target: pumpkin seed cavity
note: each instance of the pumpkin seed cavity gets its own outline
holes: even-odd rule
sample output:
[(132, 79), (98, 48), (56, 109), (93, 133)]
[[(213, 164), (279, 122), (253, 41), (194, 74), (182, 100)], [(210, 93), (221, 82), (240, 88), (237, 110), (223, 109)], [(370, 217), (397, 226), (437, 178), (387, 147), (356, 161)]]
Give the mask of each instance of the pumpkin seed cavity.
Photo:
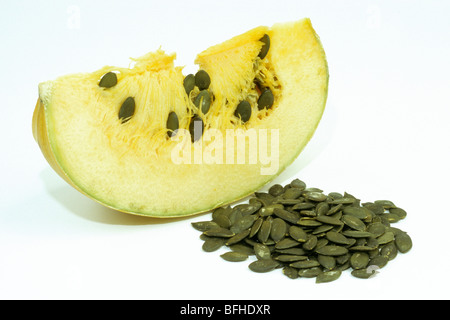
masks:
[[(248, 204), (240, 204), (233, 207), (228, 206), (215, 209), (212, 214), (213, 221), (203, 221), (191, 223), (193, 227), (202, 233), (201, 238), (204, 242), (202, 249), (210, 253), (226, 246), (232, 250), (221, 255), (224, 260), (235, 262), (247, 261), (252, 255), (256, 260), (249, 264), (249, 269), (254, 272), (265, 273), (277, 269), (282, 269), (282, 273), (290, 279), (307, 278), (316, 278), (316, 283), (324, 283), (337, 280), (345, 270), (351, 269), (352, 276), (362, 279), (368, 279), (379, 273), (377, 270), (384, 267), (401, 253), (409, 252), (412, 247), (411, 237), (405, 232), (389, 225), (406, 217), (406, 211), (396, 207), (390, 200), (381, 200), (361, 204), (359, 199), (347, 193), (341, 194), (333, 191), (327, 195), (317, 188), (307, 188), (303, 181), (296, 179), (284, 187), (279, 184), (272, 185), (267, 192), (258, 192), (250, 199)], [(396, 214), (398, 219), (388, 219), (389, 214)]]
[(134, 114), (135, 112), (135, 101), (133, 97), (128, 97), (122, 104), (120, 109), (119, 112), (118, 116), (122, 123), (129, 121)]

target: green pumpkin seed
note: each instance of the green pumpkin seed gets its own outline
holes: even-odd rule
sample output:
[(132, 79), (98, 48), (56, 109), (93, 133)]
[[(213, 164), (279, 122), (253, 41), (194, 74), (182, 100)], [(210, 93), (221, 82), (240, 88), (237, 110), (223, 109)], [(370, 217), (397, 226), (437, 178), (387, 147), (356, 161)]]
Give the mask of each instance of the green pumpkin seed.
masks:
[(395, 242), (390, 242), (381, 248), (380, 253), (382, 255), (388, 257), (389, 261), (395, 259), (398, 253), (398, 250), (396, 245)]
[(275, 248), (278, 249), (286, 249), (294, 247), (299, 245), (300, 244), (296, 241), (292, 239), (288, 238), (284, 238), (275, 244)]
[(398, 249), (401, 253), (405, 253), (409, 251), (412, 247), (412, 240), (409, 235), (406, 232), (402, 232), (395, 236), (395, 243)]
[(261, 273), (269, 272), (273, 270), (277, 267), (279, 266), (279, 262), (276, 261), (271, 259), (266, 259), (262, 260), (258, 260), (253, 262), (249, 265), (249, 269), (254, 272)]
[(301, 261), (294, 262), (289, 265), (292, 267), (302, 269), (316, 267), (320, 266), (320, 263), (316, 260), (299, 260)]
[(262, 224), (260, 229), (257, 235), (258, 240), (262, 243), (266, 243), (270, 235), (271, 230), (272, 226), (273, 219), (269, 216)]
[(332, 256), (318, 255), (317, 260), (318, 258), (318, 261), (321, 265), (324, 268), (330, 270), (334, 269), (336, 266), (336, 259), (333, 257)]
[(212, 221), (201, 221), (197, 222), (194, 222), (190, 224), (197, 230), (203, 232), (209, 229), (219, 227), (219, 226), (216, 222)]
[(245, 254), (249, 256), (252, 255), (256, 254), (255, 253), (253, 248), (245, 244), (241, 243), (237, 243), (229, 246), (231, 250), (237, 252)]
[(305, 243), (303, 243), (302, 248), (305, 250), (311, 251), (312, 250), (315, 248), (318, 242), (318, 240), (316, 236), (312, 235), (310, 235)]
[(217, 250), (223, 246), (224, 245), (225, 245), (226, 240), (223, 238), (209, 238), (205, 240), (202, 246), (202, 249), (206, 252), (213, 252)]
[(275, 218), (272, 223), (272, 229), (271, 227), (270, 237), (276, 242), (277, 242), (284, 238), (286, 234), (287, 229), (287, 225), (285, 221), (279, 218)]
[(375, 266), (379, 268), (383, 268), (389, 261), (388, 257), (380, 255), (379, 255), (371, 259), (370, 260), (368, 266)]
[(114, 87), (117, 83), (117, 77), (116, 73), (112, 72), (107, 72), (109, 73), (104, 74), (101, 79), (98, 85), (101, 87), (105, 88), (109, 88)]
[(313, 268), (301, 269), (297, 272), (299, 276), (305, 278), (312, 278), (316, 277), (322, 272), (321, 268), (317, 267), (311, 267)]
[(292, 210), (306, 210), (315, 208), (315, 207), (314, 203), (296, 203), (292, 208)]
[(320, 202), (321, 201), (325, 201), (327, 198), (328, 197), (321, 192), (311, 191), (312, 192), (308, 192), (304, 193), (304, 197), (309, 200), (314, 201)]
[(130, 120), (133, 115), (134, 115), (135, 111), (135, 101), (133, 97), (128, 97), (122, 104), (120, 108), (118, 116), (122, 123), (122, 124)]
[(297, 226), (290, 226), (288, 232), (291, 237), (295, 240), (302, 243), (307, 241), (308, 240), (308, 236), (306, 232), (301, 228)]
[(297, 214), (293, 212), (289, 212), (289, 211), (283, 209), (275, 208), (273, 212), (276, 216), (290, 223), (294, 224), (299, 220), (300, 216)]
[(243, 123), (246, 123), (250, 119), (252, 111), (250, 103), (248, 101), (244, 100), (245, 101), (241, 101), (236, 108), (235, 113), (234, 112), (235, 117), (240, 118)]
[(195, 77), (193, 74), (189, 74), (184, 78), (183, 83), (183, 85), (187, 94), (188, 96), (193, 89), (194, 89), (195, 85)]
[(203, 233), (207, 236), (215, 237), (230, 238), (235, 235), (233, 232), (228, 229), (220, 227), (216, 227), (218, 228), (212, 228), (205, 231)]
[(193, 142), (197, 141), (202, 137), (204, 128), (204, 124), (202, 119), (197, 115), (194, 115), (190, 121), (189, 130), (191, 137), (191, 141)]
[(250, 233), (250, 229), (247, 229), (239, 233), (228, 239), (228, 240), (226, 243), (227, 246), (229, 246), (233, 244), (235, 244), (246, 238)]
[(293, 255), (286, 254), (288, 255), (277, 255), (279, 256), (275, 257), (275, 260), (283, 262), (293, 262), (305, 260), (309, 257), (305, 256)]
[(266, 56), (270, 48), (270, 38), (267, 34), (263, 34), (265, 35), (260, 39), (259, 39), (263, 44), (259, 53), (258, 56), (260, 59), (264, 59)]
[(194, 101), (194, 105), (201, 110), (202, 113), (205, 114), (209, 111), (211, 103), (211, 98), (210, 93), (206, 90), (202, 90), (197, 96)]
[(386, 244), (394, 240), (395, 237), (393, 233), (391, 232), (385, 232), (385, 233), (381, 235), (381, 236), (377, 238), (379, 244), (381, 245)]
[(284, 254), (295, 255), (302, 256), (306, 254), (306, 251), (301, 248), (292, 247), (294, 248), (280, 249), (275, 249), (277, 253)]
[(271, 186), (268, 192), (273, 196), (275, 196), (275, 197), (283, 194), (284, 193), (284, 189), (280, 184), (276, 184), (272, 186)]
[(268, 88), (266, 88), (262, 93), (259, 98), (257, 102), (258, 108), (259, 110), (266, 109), (270, 109), (273, 105), (274, 101), (274, 97), (272, 91)]
[(328, 216), (322, 215), (324, 216), (317, 216), (316, 219), (318, 221), (326, 224), (338, 226), (342, 225), (344, 223), (339, 219), (335, 218), (332, 216)]
[(326, 233), (326, 238), (330, 241), (339, 244), (348, 245), (350, 244), (350, 240), (341, 233), (339, 233), (334, 231), (330, 231)]
[(345, 224), (351, 228), (358, 231), (365, 231), (366, 227), (365, 223), (359, 219), (353, 216), (349, 215), (343, 215), (341, 219), (344, 224)]
[(297, 269), (294, 268), (289, 266), (287, 266), (282, 269), (282, 273), (288, 277), (288, 278), (293, 279), (297, 279), (299, 275)]
[(345, 231), (344, 231), (341, 233), (347, 237), (356, 238), (366, 238), (373, 237), (373, 234), (367, 231), (348, 230), (347, 230)]
[(230, 231), (236, 234), (241, 232), (252, 227), (258, 217), (255, 215), (246, 215), (248, 216), (243, 216), (243, 217), (239, 219), (231, 226)]
[(348, 253), (348, 249), (347, 249), (344, 247), (337, 246), (333, 245), (326, 245), (326, 246), (316, 249), (316, 253), (323, 255), (332, 256), (339, 256)]
[(404, 209), (398, 208), (393, 208), (389, 210), (390, 212), (390, 213), (394, 214), (400, 218), (398, 219), (402, 219), (406, 218), (407, 214), (407, 213)]
[(195, 75), (195, 84), (199, 89), (200, 90), (205, 90), (209, 88), (211, 82), (210, 77), (207, 72), (203, 70), (199, 70)]
[(180, 129), (179, 128), (179, 122), (177, 114), (174, 112), (170, 112), (166, 123), (166, 126), (168, 130), (167, 135), (170, 137), (174, 136), (176, 134), (176, 130)]
[(232, 252), (227, 252), (219, 256), (224, 259), (224, 260), (232, 262), (239, 262), (244, 261), (248, 259), (248, 255), (242, 253), (231, 251)]
[(377, 200), (373, 202), (375, 203), (375, 204), (383, 206), (384, 209), (396, 208), (395, 204), (391, 201), (389, 200)]
[(270, 259), (271, 257), (271, 252), (268, 246), (258, 243), (256, 244), (255, 244), (253, 248), (257, 259), (263, 260), (266, 259)]
[(377, 273), (376, 269), (370, 268), (367, 268), (363, 269), (358, 269), (354, 270), (351, 272), (352, 276), (353, 276), (360, 279), (368, 279), (375, 275)]
[(300, 218), (297, 222), (297, 224), (302, 226), (309, 227), (316, 227), (322, 225), (322, 223), (318, 221), (314, 218), (313, 218), (303, 217), (305, 218)]
[(353, 253), (350, 259), (350, 263), (352, 268), (355, 269), (363, 269), (367, 267), (369, 262), (370, 258), (368, 254), (364, 252), (357, 252)]
[(321, 273), (317, 275), (315, 283), (326, 283), (331, 282), (336, 280), (341, 276), (342, 272), (339, 270), (332, 270), (330, 271), (326, 271)]
[(251, 228), (249, 236), (251, 238), (255, 236), (259, 231), (261, 227), (264, 220), (261, 216), (260, 218), (257, 219)]
[(370, 212), (369, 210), (364, 208), (365, 207), (346, 207), (343, 211), (343, 213), (347, 215), (351, 215), (362, 220), (367, 218), (369, 216)]
[(306, 184), (302, 181), (300, 179), (297, 179), (293, 180), (290, 184), (290, 186), (295, 188), (299, 188), (303, 190), (306, 188)]
[(373, 234), (374, 237), (378, 237), (385, 233), (386, 229), (386, 228), (382, 223), (378, 222), (374, 223), (373, 223), (368, 226), (367, 231)]

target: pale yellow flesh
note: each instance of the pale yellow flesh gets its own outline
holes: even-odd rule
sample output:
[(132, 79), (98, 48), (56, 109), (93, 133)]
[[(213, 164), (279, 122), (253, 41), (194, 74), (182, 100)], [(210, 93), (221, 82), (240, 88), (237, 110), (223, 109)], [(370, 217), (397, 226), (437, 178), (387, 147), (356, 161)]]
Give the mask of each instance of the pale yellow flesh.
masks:
[[(192, 215), (235, 201), (252, 193), (270, 181), (288, 166), (298, 155), (312, 136), (321, 118), (327, 97), (328, 71), (325, 55), (320, 42), (307, 18), (298, 22), (258, 28), (199, 54), (196, 62), (211, 75), (211, 88), (219, 101), (221, 93), (231, 99), (240, 99), (232, 86), (225, 88), (218, 64), (216, 60), (221, 57), (223, 65), (230, 66), (223, 61), (223, 52), (248, 45), (249, 54), (260, 48), (259, 38), (265, 33), (269, 34), (271, 41), (270, 51), (267, 57), (276, 73), (282, 92), (273, 109), (260, 119), (254, 115), (246, 126), (255, 129), (279, 129), (279, 157), (278, 170), (270, 175), (261, 175), (261, 167), (268, 167), (259, 161), (255, 164), (174, 164), (171, 158), (171, 150), (177, 143), (167, 141), (164, 126), (169, 111), (176, 111), (180, 118), (180, 126), (186, 128), (189, 122), (183, 92), (181, 68), (172, 68), (173, 56), (151, 54), (138, 62), (133, 70), (107, 67), (91, 74), (70, 75), (40, 85), (40, 95), (33, 119), (33, 132), (47, 160), (62, 177), (78, 190), (104, 205), (124, 212), (155, 217), (168, 217)], [(136, 98), (136, 116), (122, 126), (117, 118), (118, 106), (128, 95)], [(93, 79), (99, 79), (102, 74), (110, 70), (119, 70), (119, 83), (113, 90), (102, 90)], [(226, 115), (219, 114), (235, 111), (218, 109), (212, 106), (207, 121), (217, 121), (216, 127), (225, 130)], [(231, 73), (221, 72), (238, 81), (238, 72), (247, 72), (239, 66)], [(129, 78), (141, 85), (126, 84)], [(144, 93), (135, 88), (146, 88)], [(181, 84), (174, 87), (173, 82)]]

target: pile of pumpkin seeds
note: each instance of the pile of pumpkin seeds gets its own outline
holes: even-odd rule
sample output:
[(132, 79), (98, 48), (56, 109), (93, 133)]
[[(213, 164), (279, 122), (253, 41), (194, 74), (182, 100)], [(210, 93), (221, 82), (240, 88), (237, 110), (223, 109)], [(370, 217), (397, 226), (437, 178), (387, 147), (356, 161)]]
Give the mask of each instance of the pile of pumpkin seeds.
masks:
[(355, 277), (365, 279), (371, 278), (399, 253), (407, 253), (412, 247), (412, 240), (407, 233), (390, 225), (406, 218), (406, 211), (388, 200), (361, 203), (361, 200), (350, 194), (333, 192), (326, 194), (319, 188), (308, 188), (303, 181), (296, 179), (284, 187), (277, 183), (266, 192), (255, 193), (248, 203), (217, 208), (212, 212), (212, 221), (203, 221), (191, 223), (195, 229), (202, 232), (200, 237), (204, 242), (202, 247), (205, 252), (213, 252), (225, 246), (231, 250), (221, 255), (224, 260), (235, 262), (247, 261), (250, 256), (256, 256), (256, 260), (248, 264), (251, 271), (262, 273), (281, 268), (284, 275), (292, 279), (302, 278), (316, 278), (316, 283), (330, 282), (338, 279), (344, 270), (352, 269), (351, 274)]

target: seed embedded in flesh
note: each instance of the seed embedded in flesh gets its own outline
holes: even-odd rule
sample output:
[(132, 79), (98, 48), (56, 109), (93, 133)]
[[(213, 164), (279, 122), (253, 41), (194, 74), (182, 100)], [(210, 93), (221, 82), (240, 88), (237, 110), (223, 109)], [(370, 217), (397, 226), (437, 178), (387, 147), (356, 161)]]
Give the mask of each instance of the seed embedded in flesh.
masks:
[(135, 109), (135, 101), (133, 97), (128, 97), (122, 104), (118, 115), (120, 120), (124, 123), (130, 120), (130, 118), (134, 115)]
[(266, 88), (262, 93), (259, 98), (258, 101), (258, 109), (261, 110), (265, 108), (266, 109), (270, 109), (273, 105), (274, 101), (274, 97), (272, 91), (268, 88)]
[(209, 111), (211, 103), (211, 98), (210, 93), (206, 90), (202, 90), (197, 96), (194, 101), (194, 105), (201, 109), (202, 113), (205, 114)]
[(211, 81), (209, 76), (207, 72), (203, 70), (199, 70), (195, 75), (195, 84), (199, 89), (200, 90), (204, 90), (208, 89)]
[(248, 101), (244, 100), (239, 103), (236, 109), (234, 114), (236, 117), (241, 119), (241, 121), (245, 123), (250, 119), (252, 111), (251, 108), (250, 104)]
[(195, 115), (191, 120), (189, 127), (189, 131), (191, 136), (191, 141), (194, 142), (198, 140), (202, 137), (204, 126), (203, 120), (197, 115)]
[(195, 76), (192, 74), (188, 74), (185, 78), (183, 82), (183, 85), (187, 94), (188, 96), (193, 89), (194, 89), (195, 85)]
[(258, 55), (260, 59), (264, 59), (266, 56), (269, 50), (270, 46), (270, 38), (266, 33), (259, 41), (263, 42), (263, 44), (260, 51), (259, 55)]
[(170, 112), (167, 121), (166, 126), (168, 130), (167, 133), (169, 137), (171, 137), (175, 135), (177, 133), (174, 131), (178, 130), (179, 126), (179, 121), (176, 113), (174, 112)]
[(117, 83), (117, 77), (116, 73), (112, 72), (107, 72), (109, 73), (104, 74), (101, 79), (98, 85), (101, 87), (105, 88), (109, 88), (114, 87)]

